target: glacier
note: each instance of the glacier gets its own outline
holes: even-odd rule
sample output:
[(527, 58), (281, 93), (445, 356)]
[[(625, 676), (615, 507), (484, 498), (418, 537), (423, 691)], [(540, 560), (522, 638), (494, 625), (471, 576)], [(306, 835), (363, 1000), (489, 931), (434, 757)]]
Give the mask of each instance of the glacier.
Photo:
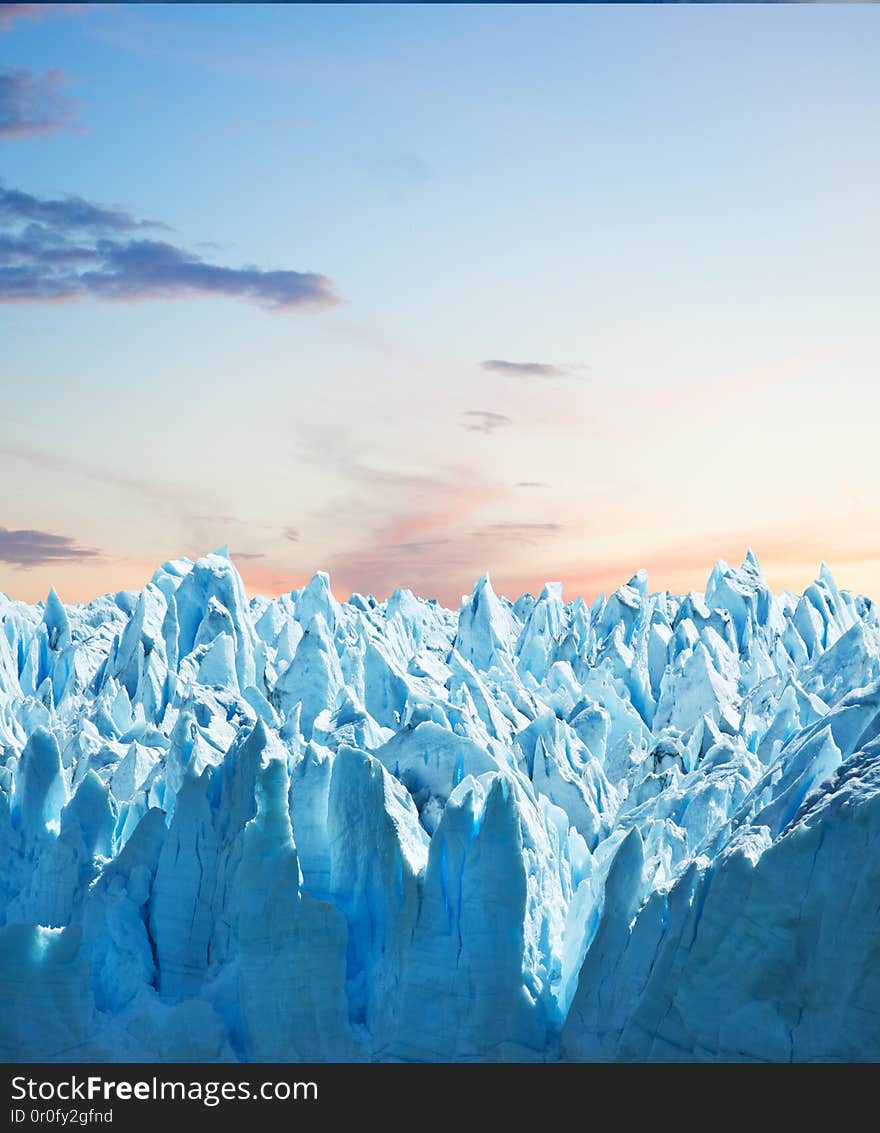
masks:
[(509, 602), (483, 576), (457, 612), (399, 589), (386, 602), (358, 594), (338, 602), (324, 573), (279, 599), (250, 598), (225, 548), (201, 559), (166, 562), (140, 592), (124, 591), (81, 605), (0, 600), (0, 1052), (3, 1061), (799, 1061), (880, 1059), (880, 620), (873, 602), (838, 588), (826, 566), (801, 595), (771, 591), (752, 552), (738, 568), (717, 562), (702, 593), (650, 592), (643, 570), (608, 597), (564, 603), (558, 583)]

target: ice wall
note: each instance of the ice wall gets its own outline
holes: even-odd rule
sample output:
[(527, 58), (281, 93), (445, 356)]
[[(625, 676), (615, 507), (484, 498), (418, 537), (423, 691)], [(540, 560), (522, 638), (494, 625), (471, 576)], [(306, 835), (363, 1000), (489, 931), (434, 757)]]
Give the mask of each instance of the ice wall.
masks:
[(870, 601), (839, 591), (826, 568), (802, 596), (771, 593), (752, 554), (738, 569), (717, 563), (702, 594), (650, 593), (643, 572), (606, 599), (565, 604), (556, 584), (511, 604), (483, 577), (456, 613), (400, 590), (384, 603), (361, 595), (337, 602), (325, 574), (279, 600), (249, 599), (231, 561), (220, 553), (161, 566), (145, 589), (66, 608), (54, 592), (37, 607), (0, 599), (0, 1059), (253, 1060), (880, 1059), (880, 621)]

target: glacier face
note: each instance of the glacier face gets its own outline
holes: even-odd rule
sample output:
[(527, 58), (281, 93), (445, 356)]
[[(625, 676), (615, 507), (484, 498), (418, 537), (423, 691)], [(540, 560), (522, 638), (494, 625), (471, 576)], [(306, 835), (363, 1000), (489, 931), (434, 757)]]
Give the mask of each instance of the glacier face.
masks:
[(249, 599), (231, 561), (219, 554), (164, 564), (145, 588), (66, 608), (54, 594), (34, 608), (0, 596), (0, 1053), (3, 1060), (787, 1060), (880, 1058), (880, 620), (871, 601), (839, 591), (826, 568), (802, 596), (771, 593), (751, 552), (739, 569), (717, 563), (702, 594), (649, 593), (642, 571), (607, 599), (564, 604), (557, 584), (510, 604), (483, 577), (456, 613), (400, 590), (384, 603), (358, 595), (338, 603), (324, 574), (279, 600)]

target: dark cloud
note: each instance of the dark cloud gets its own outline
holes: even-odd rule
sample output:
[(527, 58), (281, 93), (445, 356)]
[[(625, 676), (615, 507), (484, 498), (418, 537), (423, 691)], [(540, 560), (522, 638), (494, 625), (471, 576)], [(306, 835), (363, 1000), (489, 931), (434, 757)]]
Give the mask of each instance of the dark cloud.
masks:
[(61, 70), (51, 69), (39, 74), (22, 67), (8, 67), (0, 71), (0, 140), (44, 135), (77, 127), (76, 104), (64, 95), (63, 90), (69, 79)]
[(97, 549), (79, 546), (73, 538), (35, 530), (11, 530), (0, 526), (0, 561), (23, 568), (39, 566), (52, 563), (91, 560), (99, 557), (100, 553)]
[(138, 220), (129, 212), (119, 208), (96, 205), (78, 196), (71, 195), (57, 199), (41, 199), (25, 192), (0, 187), (0, 219), (9, 224), (32, 222), (42, 227), (29, 230), (32, 239), (40, 237), (47, 242), (65, 241), (78, 234), (102, 235), (124, 233), (145, 229), (171, 230), (167, 225), (155, 220)]
[(232, 551), (230, 554), (232, 558), (244, 561), (249, 561), (263, 559), (267, 556), (263, 553), (249, 553), (236, 551)]
[(253, 267), (238, 269), (205, 263), (201, 258), (165, 242), (149, 241), (133, 241), (122, 245), (102, 240), (96, 247), (103, 260), (99, 268), (82, 273), (77, 278), (86, 291), (103, 298), (118, 299), (136, 299), (146, 297), (177, 297), (199, 294), (215, 294), (248, 298), (275, 309), (307, 305), (326, 305), (335, 301), (327, 278), (313, 273), (284, 270), (271, 271)]
[(496, 412), (471, 410), (461, 414), (466, 420), (462, 423), (462, 427), (469, 431), (476, 432), (486, 435), (490, 435), (501, 428), (512, 424), (512, 420), (505, 415)]
[(96, 205), (77, 197), (46, 201), (18, 191), (0, 189), (0, 220), (7, 228), (0, 231), (0, 301), (51, 301), (89, 296), (97, 299), (130, 301), (152, 298), (180, 298), (209, 295), (245, 298), (273, 310), (328, 306), (338, 302), (329, 279), (316, 273), (287, 270), (268, 270), (253, 266), (234, 268), (209, 263), (196, 254), (165, 241), (136, 237), (137, 230), (168, 227), (152, 220), (138, 220), (124, 210)]
[(11, 235), (0, 232), (0, 267), (22, 261), (41, 262), (48, 265), (60, 265), (81, 263), (98, 260), (94, 249), (73, 244), (51, 244), (45, 241), (39, 226), (31, 225), (26, 233)]
[(537, 362), (516, 362), (498, 359), (490, 359), (481, 362), (481, 368), (486, 371), (516, 377), (534, 377), (549, 378), (566, 376), (566, 368), (561, 367), (553, 364)]
[(299, 532), (296, 528), (290, 527), (286, 527), (283, 531), (283, 535), (286, 540), (294, 542), (298, 542), (300, 538)]

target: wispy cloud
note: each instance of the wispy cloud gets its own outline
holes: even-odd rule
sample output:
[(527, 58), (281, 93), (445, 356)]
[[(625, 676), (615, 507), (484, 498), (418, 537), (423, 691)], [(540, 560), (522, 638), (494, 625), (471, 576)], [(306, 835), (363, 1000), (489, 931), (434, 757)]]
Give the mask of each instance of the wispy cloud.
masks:
[(553, 364), (533, 361), (520, 362), (497, 359), (490, 359), (482, 362), (480, 367), (485, 371), (515, 377), (557, 378), (567, 376), (568, 368)]
[(719, 390), (735, 390), (737, 396), (747, 393), (762, 391), (772, 386), (789, 381), (813, 370), (820, 364), (837, 358), (841, 352), (837, 347), (833, 346), (802, 353), (779, 362), (757, 367), (732, 376), (719, 385)]
[(256, 133), (262, 131), (283, 131), (303, 128), (309, 125), (308, 119), (293, 117), (281, 118), (230, 123), (223, 128), (224, 133), (231, 135), (240, 135)]
[(76, 103), (67, 97), (62, 91), (70, 80), (64, 72), (56, 68), (38, 74), (22, 67), (8, 67), (0, 71), (0, 139), (11, 139), (41, 136), (65, 130), (73, 130), (78, 128)]
[(0, 33), (11, 30), (16, 23), (20, 21), (40, 22), (46, 16), (59, 14), (68, 15), (83, 12), (96, 7), (106, 7), (110, 5), (99, 5), (87, 3), (0, 3)]
[(186, 520), (190, 525), (195, 525), (200, 529), (198, 534), (201, 540), (203, 531), (210, 542), (210, 531), (216, 528), (223, 528), (238, 527), (242, 532), (255, 533), (261, 533), (259, 537), (266, 539), (268, 534), (277, 535), (277, 525), (256, 521), (250, 517), (244, 518), (231, 515), (227, 513), (194, 513), (186, 515)]
[(556, 535), (562, 532), (563, 528), (561, 524), (553, 522), (516, 522), (506, 521), (491, 524), (471, 533), (475, 538), (482, 539), (534, 544), (544, 537)]
[(432, 169), (426, 161), (416, 154), (402, 151), (383, 150), (359, 154), (358, 164), (367, 173), (399, 184), (414, 185), (428, 181), (432, 175)]
[(253, 266), (234, 268), (207, 262), (199, 256), (167, 241), (139, 238), (138, 229), (168, 227), (154, 220), (138, 220), (126, 211), (97, 205), (74, 196), (51, 201), (13, 190), (0, 190), (0, 219), (6, 223), (6, 231), (0, 231), (0, 302), (65, 300), (88, 296), (109, 301), (218, 295), (248, 299), (271, 310), (326, 307), (339, 302), (328, 279), (320, 274), (290, 270), (268, 270)]
[[(61, 477), (65, 483), (81, 481), (89, 485), (88, 496), (95, 490), (109, 490), (122, 496), (128, 509), (138, 504), (145, 505), (151, 512), (175, 519), (184, 540), (192, 538), (195, 543), (210, 546), (229, 541), (229, 528), (235, 524), (237, 539), (245, 540), (253, 537), (253, 530), (262, 526), (219, 512), (206, 511), (215, 501), (195, 490), (191, 484), (175, 483), (139, 476), (121, 467), (94, 464), (76, 457), (69, 457), (55, 450), (36, 448), (0, 440), (0, 461), (6, 459), (23, 463), (39, 474)], [(10, 418), (0, 414), (0, 437), (9, 432)], [(81, 484), (78, 491), (85, 491)]]
[(296, 528), (290, 527), (286, 527), (283, 531), (283, 536), (287, 541), (298, 542), (300, 538), (299, 532)]
[(505, 415), (496, 412), (472, 410), (461, 414), (466, 420), (462, 422), (462, 427), (468, 431), (480, 433), (484, 435), (491, 435), (499, 429), (511, 425), (513, 421)]
[(17, 20), (35, 20), (41, 18), (41, 10), (46, 5), (15, 3), (2, 3), (0, 7), (0, 32), (9, 30)]
[(190, 517), (191, 521), (194, 523), (212, 525), (227, 526), (239, 523), (240, 521), (234, 517), (229, 515), (223, 514), (212, 515), (208, 514), (197, 514)]
[(244, 561), (252, 561), (264, 559), (266, 558), (265, 553), (253, 553), (237, 551), (231, 551), (230, 554), (233, 559)]
[(80, 546), (74, 538), (37, 530), (11, 530), (0, 526), (0, 561), (23, 569), (53, 563), (74, 562), (97, 559), (100, 555), (98, 549)]
[(537, 481), (518, 481), (515, 486), (519, 488), (543, 488), (548, 486), (545, 482)]
[(4, 3), (0, 5), (0, 33), (10, 30), (17, 21), (39, 21), (48, 9), (56, 6), (47, 4)]
[[(194, 511), (200, 503), (204, 508), (204, 501), (197, 501), (185, 487), (153, 480), (77, 459), (68, 458), (57, 452), (0, 441), (0, 456), (23, 462), (41, 471), (54, 469), (65, 477), (74, 476), (102, 486), (114, 487), (141, 498), (150, 503), (160, 505), (164, 508), (174, 504), (187, 506)], [(217, 517), (189, 515), (190, 519), (213, 519)]]
[(352, 496), (350, 503), (334, 506), (332, 521), (338, 530), (339, 516), (352, 513), (352, 532), (366, 516), (370, 529), (354, 535), (346, 549), (331, 556), (327, 563), (333, 577), (344, 587), (385, 595), (403, 584), (427, 596), (436, 595), (455, 601), (459, 595), (459, 581), (481, 572), (482, 555), (476, 552), (475, 542), (462, 533), (463, 525), (505, 493), (505, 489), (474, 468), (447, 468), (432, 473), (392, 472), (357, 462), (353, 467)]

